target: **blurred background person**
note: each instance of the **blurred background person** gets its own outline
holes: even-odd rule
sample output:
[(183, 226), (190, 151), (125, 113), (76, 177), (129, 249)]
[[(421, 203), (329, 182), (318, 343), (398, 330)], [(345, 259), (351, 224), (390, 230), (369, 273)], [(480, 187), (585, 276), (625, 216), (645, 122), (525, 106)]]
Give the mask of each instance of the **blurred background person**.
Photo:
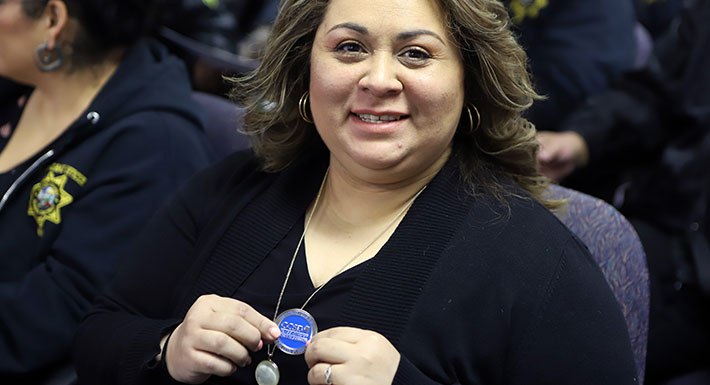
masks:
[(636, 20), (632, 0), (505, 0), (515, 24), (515, 31), (528, 55), (536, 91), (548, 98), (534, 104), (526, 115), (538, 129), (557, 131), (564, 116), (591, 96), (605, 90), (611, 82), (633, 66), (636, 46), (634, 32)]
[(639, 23), (649, 32), (653, 41), (666, 34), (674, 21), (682, 10), (687, 6), (688, 0), (634, 0), (634, 6)]
[(6, 0), (0, 2), (0, 75), (24, 86), (6, 85), (2, 103), (0, 147), (0, 314), (0, 383), (41, 383), (67, 363), (75, 329), (91, 302), (112, 275), (117, 259), (157, 206), (173, 193), (185, 178), (208, 163), (210, 156), (202, 128), (201, 117), (192, 104), (190, 86), (183, 64), (153, 40), (140, 38), (153, 29), (153, 16), (159, 14), (159, 3), (151, 1), (47, 0)]
[(221, 96), (226, 96), (230, 86), (224, 81), (223, 76), (231, 76), (242, 75), (256, 68), (261, 51), (277, 11), (278, 0), (179, 0), (162, 15), (165, 24), (161, 31), (161, 38), (173, 52), (186, 62), (194, 89)]
[(710, 38), (710, 1), (691, 1), (665, 35), (655, 41), (655, 53), (647, 67), (627, 73), (607, 91), (589, 100), (562, 122), (563, 132), (542, 132), (538, 134), (542, 147), (539, 157), (542, 171), (553, 179), (611, 202), (634, 223), (646, 250), (651, 283), (651, 306), (646, 381), (650, 384), (661, 384), (684, 375), (689, 375), (688, 383), (710, 384), (710, 233), (708, 229), (710, 193)]

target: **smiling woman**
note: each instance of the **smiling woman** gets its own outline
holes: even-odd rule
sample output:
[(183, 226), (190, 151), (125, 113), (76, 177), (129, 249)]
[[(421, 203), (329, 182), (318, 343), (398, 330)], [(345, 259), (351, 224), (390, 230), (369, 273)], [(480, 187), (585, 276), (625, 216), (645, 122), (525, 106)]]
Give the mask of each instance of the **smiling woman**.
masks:
[(261, 65), (253, 74), (235, 81), (234, 95), (247, 106), (244, 131), (251, 136), (255, 150), (236, 154), (197, 177), (182, 190), (153, 221), (104, 298), (79, 331), (77, 347), (78, 371), (88, 382), (115, 383), (210, 382), (217, 375), (234, 384), (478, 384), (635, 384), (635, 370), (624, 320), (602, 274), (578, 240), (549, 212), (539, 194), (546, 182), (536, 173), (534, 128), (520, 116), (536, 97), (525, 69), (526, 56), (510, 33), (506, 9), (496, 0), (283, 0)]
[(334, 0), (316, 32), (311, 53), (311, 74), (309, 88), (313, 119), (319, 135), (331, 152), (331, 176), (347, 173), (368, 183), (397, 183), (404, 179), (419, 178), (435, 174), (449, 157), (451, 142), (457, 127), (464, 101), (464, 73), (462, 59), (455, 42), (450, 40), (438, 5), (433, 2), (417, 2), (416, 6), (393, 6), (388, 3), (379, 3), (365, 9), (355, 2)]

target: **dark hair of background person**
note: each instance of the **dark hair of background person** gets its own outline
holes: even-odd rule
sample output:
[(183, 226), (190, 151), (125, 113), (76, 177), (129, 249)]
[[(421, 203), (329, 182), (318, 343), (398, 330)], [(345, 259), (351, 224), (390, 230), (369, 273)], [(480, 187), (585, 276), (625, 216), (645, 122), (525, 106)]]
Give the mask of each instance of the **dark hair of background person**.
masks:
[[(473, 194), (476, 188), (483, 188), (505, 204), (505, 197), (512, 194), (505, 185), (505, 179), (511, 179), (549, 207), (556, 207), (558, 203), (545, 201), (540, 194), (546, 187), (546, 179), (537, 173), (536, 156), (538, 149), (534, 126), (522, 117), (522, 113), (539, 97), (532, 88), (526, 67), (527, 57), (509, 29), (510, 22), (507, 9), (498, 1), (490, 0), (440, 0), (439, 4), (452, 39), (460, 48), (465, 69), (465, 105), (474, 104), (480, 113), (480, 127), (472, 132), (468, 113), (464, 110), (454, 139), (453, 154), (459, 159), (469, 192)], [(328, 5), (328, 0), (283, 0), (260, 66), (255, 72), (244, 77), (231, 79), (235, 86), (230, 97), (244, 104), (247, 110), (244, 123), (244, 132), (250, 136), (256, 155), (262, 159), (265, 171), (277, 171), (285, 168), (306, 150), (322, 144), (313, 125), (302, 120), (298, 114), (299, 100), (309, 86), (310, 54), (316, 31), (323, 18)]]
[[(102, 61), (113, 48), (130, 45), (141, 37), (153, 32), (157, 25), (157, 11), (162, 0), (118, 0), (112, 1), (90, 0), (61, 0), (66, 4), (68, 12), (70, 18), (75, 18), (78, 22), (80, 29), (71, 45), (71, 57), (70, 64), (71, 68), (78, 68), (92, 65)], [(22, 7), (26, 15), (30, 17), (39, 17), (50, 0), (21, 0)]]

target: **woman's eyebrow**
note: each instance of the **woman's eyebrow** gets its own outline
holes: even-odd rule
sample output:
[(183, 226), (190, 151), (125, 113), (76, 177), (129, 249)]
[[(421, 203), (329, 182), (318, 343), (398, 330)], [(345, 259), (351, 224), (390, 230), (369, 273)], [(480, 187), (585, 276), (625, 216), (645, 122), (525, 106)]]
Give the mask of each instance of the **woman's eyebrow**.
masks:
[[(433, 37), (440, 41), (442, 44), (446, 44), (445, 42), (439, 35), (432, 31), (424, 29), (419, 29), (415, 30), (402, 32), (397, 35), (397, 41), (409, 40), (415, 37), (422, 35), (428, 35)], [(369, 33), (367, 28), (358, 24), (350, 22), (346, 22), (335, 25), (327, 31), (330, 32), (337, 29), (343, 28), (352, 30), (363, 35), (368, 35)]]
[(327, 31), (330, 32), (337, 29), (342, 28), (350, 29), (354, 31), (364, 35), (368, 35), (369, 33), (367, 29), (367, 28), (357, 24), (349, 22), (344, 22), (346, 23), (341, 23), (334, 26)]
[(397, 40), (409, 40), (415, 37), (422, 35), (426, 35), (431, 36), (435, 38), (445, 45), (445, 42), (439, 35), (432, 31), (423, 29), (416, 30), (399, 33), (397, 36)]

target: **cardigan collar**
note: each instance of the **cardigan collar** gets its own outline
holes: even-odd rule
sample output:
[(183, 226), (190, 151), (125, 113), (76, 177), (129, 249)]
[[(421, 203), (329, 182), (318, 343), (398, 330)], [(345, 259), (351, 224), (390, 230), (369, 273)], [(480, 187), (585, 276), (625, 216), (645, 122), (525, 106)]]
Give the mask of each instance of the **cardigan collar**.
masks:
[[(339, 318), (342, 324), (377, 331), (386, 337), (396, 346), (417, 300), (448, 242), (465, 216), (473, 199), (463, 192), (456, 160), (450, 159), (416, 200), (394, 233), (373, 259), (365, 266), (355, 284)], [(185, 309), (201, 294), (213, 293), (222, 296), (231, 296), (290, 230), (303, 216), (316, 194), (327, 167), (327, 159), (319, 158), (301, 162), (274, 176), (271, 185), (239, 211), (212, 251), (211, 255), (191, 293), (183, 304)]]

